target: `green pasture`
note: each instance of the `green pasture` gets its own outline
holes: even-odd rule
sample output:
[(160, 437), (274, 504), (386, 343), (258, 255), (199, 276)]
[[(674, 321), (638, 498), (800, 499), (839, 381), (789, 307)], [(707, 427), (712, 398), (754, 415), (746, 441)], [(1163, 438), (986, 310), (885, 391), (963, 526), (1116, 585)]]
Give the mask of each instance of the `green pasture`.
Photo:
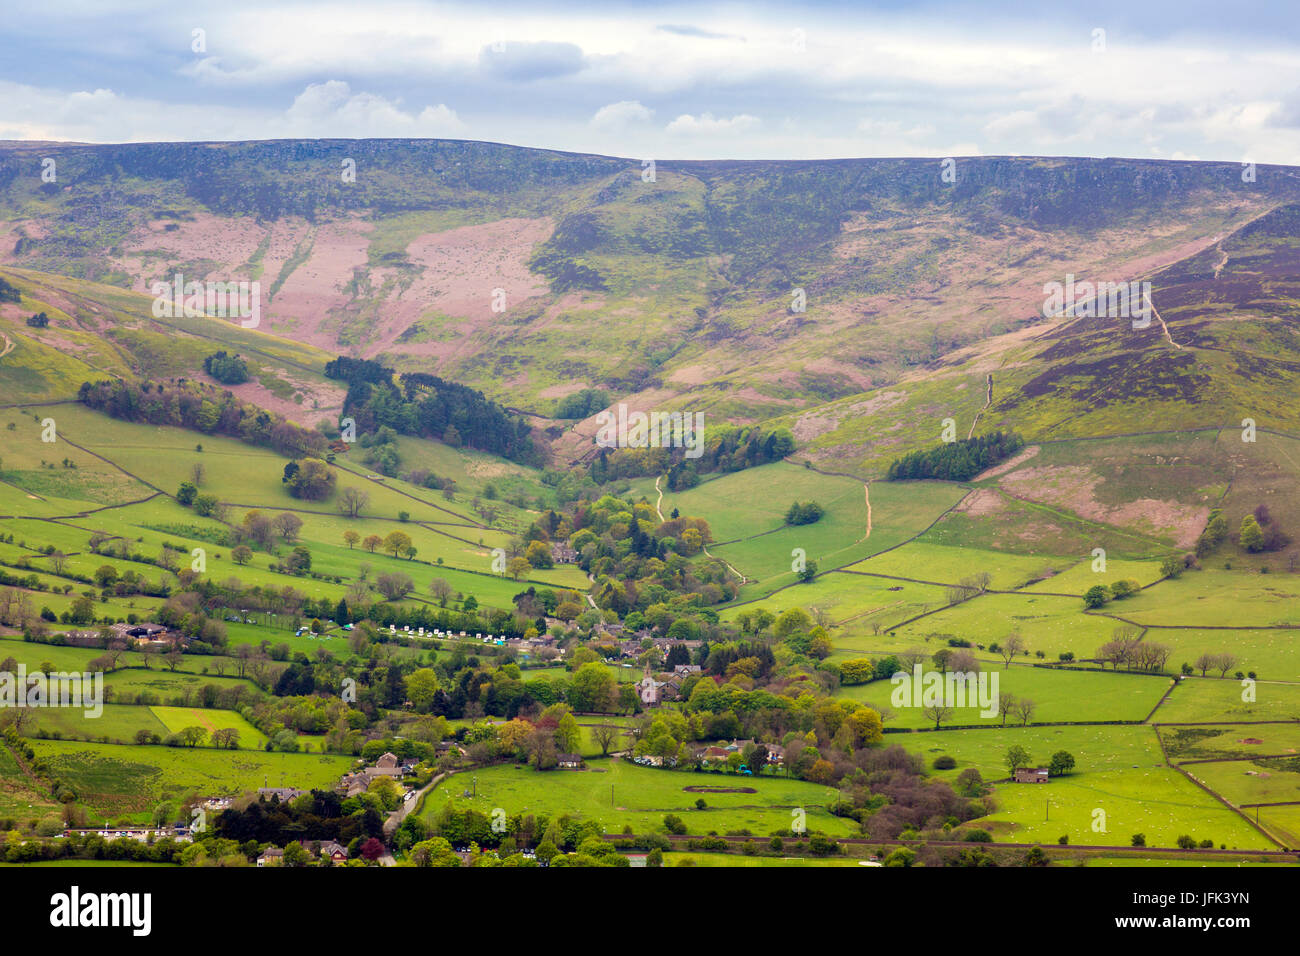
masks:
[[(992, 681), (996, 676), (997, 690), (1033, 701), (1036, 707), (1030, 720), (1035, 723), (1062, 721), (1140, 721), (1146, 718), (1170, 684), (1168, 677), (1104, 673), (1096, 671), (1057, 670), (1019, 665), (1004, 669), (1001, 663), (984, 662), (982, 667), (996, 710), (997, 696)], [(920, 706), (894, 707), (892, 700), (896, 687), (890, 680), (841, 688), (837, 695), (861, 701), (878, 710), (885, 708), (893, 714), (886, 723), (887, 727), (932, 728), (935, 721), (926, 718)], [(993, 726), (1003, 725), (1004, 715), (984, 717), (978, 707), (962, 707), (955, 710), (944, 722), (951, 725), (983, 724)], [(1012, 713), (1005, 715), (1005, 725), (1019, 725), (1020, 719)]]
[(1093, 657), (1100, 646), (1110, 639), (1114, 630), (1121, 622), (1097, 614), (1085, 614), (1082, 599), (1017, 593), (1013, 594), (984, 594), (893, 629), (896, 636), (918, 645), (928, 636), (942, 642), (954, 637), (985, 645), (1004, 641), (1013, 630), (1020, 633), (1030, 654), (1042, 651), (1048, 660), (1054, 660), (1062, 652), (1073, 652), (1076, 658)]
[[(1237, 660), (1227, 672), (1229, 678), (1239, 670), (1246, 674), (1254, 671), (1259, 679), (1288, 681), (1300, 680), (1300, 628), (1217, 629), (1151, 627), (1147, 630), (1144, 639), (1171, 646), (1175, 650), (1170, 660), (1175, 669), (1185, 662), (1193, 665), (1202, 654), (1231, 653)], [(1207, 674), (1218, 676), (1218, 669), (1210, 669)]]
[(1258, 681), (1254, 683), (1254, 701), (1247, 700), (1249, 687), (1231, 677), (1225, 679), (1192, 677), (1183, 679), (1156, 712), (1152, 721), (1162, 724), (1194, 721), (1217, 722), (1265, 720), (1300, 720), (1300, 684), (1293, 684)]
[(1191, 626), (1265, 627), (1283, 625), (1300, 629), (1300, 576), (1208, 569), (1184, 572), (1178, 579), (1168, 579), (1125, 600), (1108, 604), (1106, 611), (1146, 626)]
[[(683, 818), (690, 834), (702, 835), (746, 829), (763, 836), (789, 829), (795, 808), (805, 809), (808, 829), (836, 835), (850, 835), (857, 830), (855, 822), (831, 816), (825, 807), (836, 797), (833, 789), (802, 781), (644, 768), (622, 760), (592, 760), (585, 771), (537, 771), (524, 766), (502, 766), (451, 776), (426, 797), (421, 813), (431, 820), (448, 801), (488, 814), (498, 806), (510, 813), (545, 813), (555, 817), (564, 814), (598, 821), (608, 833), (616, 833), (629, 824), (636, 833), (663, 831), (663, 815), (674, 812)], [(691, 793), (682, 789), (688, 786), (723, 787), (752, 787), (757, 793)], [(696, 809), (696, 800), (705, 799), (708, 809)], [(463, 796), (477, 786), (477, 797)]]
[(956, 584), (964, 578), (984, 573), (991, 575), (990, 589), (1009, 590), (1029, 586), (1029, 582), (1054, 572), (1059, 575), (1079, 561), (1079, 557), (1054, 557), (1046, 555), (1023, 555), (972, 547), (953, 547), (930, 543), (923, 538), (851, 565), (847, 570), (932, 582), (943, 585)]
[(103, 819), (144, 822), (159, 802), (177, 801), (187, 795), (234, 795), (266, 786), (296, 787), (302, 789), (331, 787), (355, 763), (351, 757), (242, 750), (221, 752), (210, 748), (178, 748), (162, 746), (129, 746), (62, 741), (32, 740), (38, 758), (48, 764), (49, 774), (77, 791), (80, 802)]
[(153, 706), (148, 708), (170, 733), (177, 733), (190, 726), (200, 726), (211, 735), (216, 730), (233, 729), (239, 732), (238, 749), (262, 749), (267, 742), (266, 736), (235, 711), (192, 707)]

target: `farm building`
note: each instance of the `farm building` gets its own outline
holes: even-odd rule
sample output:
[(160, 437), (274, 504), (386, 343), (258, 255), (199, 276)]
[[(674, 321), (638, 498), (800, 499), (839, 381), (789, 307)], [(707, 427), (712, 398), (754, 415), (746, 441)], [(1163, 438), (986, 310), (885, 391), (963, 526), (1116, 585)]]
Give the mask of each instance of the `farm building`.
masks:
[(581, 767), (583, 763), (583, 759), (580, 754), (566, 753), (561, 753), (557, 755), (558, 766), (563, 769), (577, 769)]
[(1017, 768), (1014, 774), (1014, 782), (1019, 783), (1047, 783), (1049, 775), (1048, 768), (1039, 767), (1041, 768)]

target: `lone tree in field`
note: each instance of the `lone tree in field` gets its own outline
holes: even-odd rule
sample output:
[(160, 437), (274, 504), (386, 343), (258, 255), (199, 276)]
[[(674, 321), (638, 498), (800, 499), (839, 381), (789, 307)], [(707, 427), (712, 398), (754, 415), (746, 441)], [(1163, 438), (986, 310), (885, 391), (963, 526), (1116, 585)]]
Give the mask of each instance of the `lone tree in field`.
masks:
[(368, 506), (370, 498), (367, 492), (355, 487), (346, 487), (340, 492), (337, 507), (341, 514), (347, 517), (356, 518)]
[(1019, 745), (1015, 745), (1008, 749), (1004, 757), (1004, 762), (1008, 769), (1010, 777), (1014, 777), (1016, 770), (1029, 765), (1031, 756), (1025, 748)]
[(1024, 640), (1018, 632), (1012, 632), (1000, 646), (999, 654), (1004, 658), (1004, 669), (1008, 668), (1011, 661), (1019, 654), (1025, 650), (1025, 644)]
[(281, 512), (272, 521), (272, 526), (281, 536), (283, 540), (288, 541), (293, 540), (301, 529), (303, 524), (302, 519), (291, 512)]
[(1001, 724), (1005, 727), (1008, 716), (1012, 713), (1016, 702), (1015, 696), (1006, 690), (999, 693), (999, 713), (1001, 717)]
[(614, 725), (604, 724), (598, 724), (592, 728), (592, 736), (595, 741), (601, 748), (602, 756), (607, 756), (612, 745), (619, 735), (620, 728)]
[(1036, 710), (1036, 703), (1027, 698), (1020, 698), (1016, 700), (1013, 708), (1016, 716), (1020, 718), (1022, 722), (1022, 726), (1026, 726)]
[(1239, 535), (1240, 545), (1248, 552), (1255, 553), (1264, 550), (1265, 544), (1265, 538), (1259, 520), (1251, 513), (1242, 518)]
[(343, 533), (343, 538), (350, 551), (360, 541), (360, 537), (359, 533), (350, 529)]
[(411, 538), (405, 532), (397, 531), (392, 531), (383, 539), (383, 546), (385, 550), (391, 552), (395, 558), (400, 554), (405, 554), (412, 546)]
[(414, 584), (409, 575), (398, 573), (386, 573), (378, 576), (375, 583), (376, 587), (385, 598), (390, 601), (400, 600), (407, 596), (414, 588)]
[(936, 731), (940, 728), (941, 724), (949, 719), (954, 712), (955, 708), (940, 703), (927, 706), (923, 708), (923, 715), (928, 719), (934, 721)]

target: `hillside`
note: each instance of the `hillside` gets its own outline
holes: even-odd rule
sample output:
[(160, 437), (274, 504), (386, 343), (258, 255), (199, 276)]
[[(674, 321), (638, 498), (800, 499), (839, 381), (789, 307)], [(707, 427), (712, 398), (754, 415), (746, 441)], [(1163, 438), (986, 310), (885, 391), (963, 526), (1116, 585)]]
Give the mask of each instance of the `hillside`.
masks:
[[(1256, 183), (1242, 183), (1236, 164), (1029, 158), (961, 159), (955, 184), (944, 183), (934, 160), (854, 160), (811, 162), (657, 162), (654, 182), (644, 182), (640, 161), (456, 141), (368, 140), (101, 146), (5, 146), (0, 152), (0, 263), (144, 290), (154, 278), (247, 279), (263, 282), (265, 330), (328, 352), (380, 358), (401, 370), (421, 370), (471, 385), (508, 405), (547, 416), (557, 399), (584, 386), (600, 386), (643, 407), (685, 405), (730, 420), (763, 420), (888, 385), (991, 338), (1023, 331), (1041, 316), (1042, 285), (1071, 273), (1123, 281), (1205, 252), (1253, 217), (1300, 196), (1300, 181), (1288, 168), (1261, 168)], [(59, 163), (57, 184), (29, 174), (48, 153)], [(563, 448), (576, 456), (595, 427), (589, 422)], [(356, 160), (356, 182), (343, 182), (343, 160)], [(791, 310), (801, 288), (807, 311)]]
[(886, 387), (845, 398), (780, 421), (792, 427), (805, 455), (820, 466), (879, 476), (891, 460), (918, 445), (937, 443), (943, 418), (954, 418), (959, 435), (1010, 428), (1035, 441), (1195, 429), (1239, 429), (1248, 417), (1261, 429), (1300, 435), (1300, 416), (1290, 398), (1300, 383), (1300, 321), (1295, 288), (1295, 250), (1300, 238), (1300, 209), (1289, 203), (1256, 218), (1191, 255), (1149, 273), (1154, 314), (1146, 329), (1120, 318), (1065, 318), (1045, 320), (956, 352)]
[[(5, 354), (0, 359), (0, 387), (7, 403), (74, 399), (81, 382), (118, 376), (151, 379), (186, 377), (217, 383), (203, 371), (204, 358), (222, 349), (241, 356), (248, 364), (248, 382), (226, 386), (241, 398), (311, 427), (324, 418), (337, 418), (346, 388), (323, 375), (324, 364), (334, 357), (304, 343), (243, 328), (233, 321), (201, 317), (154, 318), (150, 296), (90, 281), (23, 269), (0, 268), (0, 277), (19, 290), (20, 302), (0, 302), (0, 331), (5, 337)], [(34, 328), (27, 319), (43, 313), (49, 324)]]

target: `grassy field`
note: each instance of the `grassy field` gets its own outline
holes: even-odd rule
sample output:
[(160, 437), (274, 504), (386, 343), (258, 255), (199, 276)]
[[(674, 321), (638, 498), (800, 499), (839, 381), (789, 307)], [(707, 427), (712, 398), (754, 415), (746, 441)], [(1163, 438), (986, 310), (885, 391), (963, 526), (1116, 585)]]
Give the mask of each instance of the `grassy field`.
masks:
[[(1174, 846), (1179, 835), (1188, 834), (1233, 848), (1268, 849), (1273, 845), (1237, 816), (1165, 764), (1154, 729), (1147, 726), (1076, 726), (1016, 728), (891, 735), (886, 739), (922, 755), (929, 763), (938, 755), (953, 755), (958, 766), (936, 774), (950, 780), (967, 766), (976, 767), (987, 781), (1009, 776), (1002, 756), (1014, 745), (1023, 746), (1031, 755), (1031, 762), (1044, 766), (1055, 751), (1064, 750), (1076, 757), (1076, 771), (1043, 785), (1000, 783), (996, 786), (997, 811), (973, 824), (989, 830), (999, 841), (1055, 843), (1063, 834), (1074, 844), (1127, 845), (1133, 833), (1144, 833), (1149, 846)], [(1096, 810), (1104, 812), (1106, 832), (1093, 829)]]
[(1179, 578), (1165, 581), (1125, 600), (1108, 605), (1106, 609), (1145, 626), (1190, 626), (1260, 627), (1283, 626), (1300, 629), (1300, 579), (1294, 575), (1262, 574), (1246, 571), (1207, 570), (1185, 573)]
[(827, 609), (833, 620), (849, 633), (864, 631), (874, 623), (887, 627), (945, 604), (944, 589), (937, 586), (831, 571), (806, 584), (793, 584), (750, 604), (727, 608), (719, 614), (723, 620), (732, 621), (743, 611), (764, 608), (775, 614), (794, 607)]
[(908, 623), (893, 628), (894, 634), (912, 644), (924, 645), (925, 639), (944, 641), (953, 636), (984, 645), (1004, 641), (1012, 631), (1019, 631), (1030, 653), (1042, 651), (1050, 661), (1063, 652), (1073, 652), (1077, 658), (1092, 657), (1098, 648), (1107, 641), (1120, 622), (1100, 615), (1085, 614), (1082, 600), (1073, 598), (1018, 593), (1014, 594), (984, 594)]
[(106, 738), (109, 742), (127, 744), (132, 743), (136, 732), (142, 730), (164, 736), (170, 731), (149, 707), (113, 704), (105, 704), (100, 717), (89, 717), (81, 709), (61, 708), (45, 708), (33, 710), (34, 721), (29, 735), (37, 737), (102, 740)]
[[(587, 771), (552, 771), (541, 773), (522, 766), (495, 767), (448, 778), (426, 797), (421, 812), (427, 818), (433, 817), (448, 800), (489, 814), (497, 806), (511, 814), (522, 812), (564, 814), (598, 821), (608, 833), (617, 833), (627, 824), (640, 834), (661, 830), (665, 813), (676, 813), (684, 819), (690, 834), (724, 833), (745, 829), (762, 836), (789, 830), (794, 808), (806, 811), (808, 830), (846, 836), (856, 831), (856, 823), (832, 816), (825, 808), (835, 798), (835, 790), (802, 781), (647, 769), (621, 760), (591, 761)], [(754, 788), (758, 793), (691, 793), (682, 789), (690, 786)], [(708, 809), (695, 809), (697, 799), (705, 799)], [(464, 797), (464, 792), (477, 786), (477, 797)]]
[(1183, 679), (1154, 715), (1153, 721), (1163, 724), (1196, 721), (1300, 720), (1300, 684), (1286, 684), (1261, 681), (1255, 684), (1255, 702), (1242, 700), (1246, 690), (1239, 681), (1230, 677), (1226, 680), (1193, 678)]
[[(1171, 628), (1151, 627), (1143, 639), (1168, 645), (1174, 648), (1173, 660), (1176, 665), (1186, 662), (1192, 665), (1204, 653), (1229, 652), (1238, 659), (1228, 671), (1229, 678), (1239, 669), (1244, 673), (1255, 672), (1259, 679), (1288, 681), (1300, 679), (1300, 629), (1264, 628), (1255, 629), (1213, 630), (1193, 628)], [(1217, 677), (1218, 670), (1208, 672)]]
[(1300, 805), (1261, 808), (1247, 812), (1290, 849), (1300, 847)]
[(929, 542), (923, 538), (849, 566), (848, 570), (889, 576), (919, 579), (941, 584), (955, 584), (963, 578), (980, 573), (988, 573), (991, 577), (990, 587), (999, 590), (1008, 590), (1027, 586), (1038, 578), (1054, 573), (1059, 575), (1081, 559), (1077, 557), (1056, 557), (1040, 555), (1022, 555), (979, 548), (953, 547)]
[(1283, 723), (1225, 726), (1161, 726), (1158, 730), (1170, 760), (1174, 762), (1265, 755), (1291, 754), (1300, 751), (1300, 724), (1287, 722)]
[(267, 742), (267, 738), (240, 715), (232, 711), (201, 708), (155, 706), (148, 708), (166, 728), (169, 733), (177, 733), (189, 726), (200, 726), (210, 734), (215, 730), (232, 729), (239, 732), (239, 749), (261, 749)]
[[(1050, 669), (1019, 665), (1004, 669), (999, 662), (983, 664), (983, 673), (997, 676), (998, 690), (1031, 700), (1037, 705), (1030, 720), (1040, 723), (1060, 721), (1140, 721), (1145, 719), (1170, 685), (1170, 679), (1166, 677)], [(914, 706), (894, 707), (890, 701), (896, 687), (890, 680), (841, 688), (838, 695), (865, 702), (877, 710), (888, 709), (893, 715), (886, 723), (886, 727), (933, 728), (934, 722), (923, 715), (923, 708)], [(983, 717), (978, 707), (957, 708), (945, 722), (953, 725), (984, 724), (995, 726), (1003, 724), (1003, 716)], [(1013, 726), (1021, 722), (1013, 713), (1006, 717), (1006, 724)], [(991, 693), (995, 706), (998, 694)]]
[[(756, 597), (796, 580), (791, 568), (793, 549), (803, 549), (808, 561), (816, 561), (821, 571), (842, 567), (901, 543), (921, 532), (960, 499), (964, 490), (951, 485), (934, 483), (874, 483), (871, 487), (872, 532), (866, 536), (866, 499), (861, 487), (846, 491), (832, 502), (822, 502), (828, 514), (813, 525), (783, 527), (773, 533), (710, 549), (713, 553), (734, 565), (755, 583), (742, 588), (741, 599)], [(774, 480), (766, 495), (784, 500), (791, 492)]]
[(1235, 805), (1263, 803), (1300, 803), (1300, 759), (1290, 757), (1277, 759), (1261, 758), (1251, 761), (1221, 761), (1193, 764), (1182, 768)]
[(49, 774), (74, 789), (85, 806), (104, 820), (143, 822), (160, 802), (178, 800), (188, 794), (209, 795), (233, 795), (267, 785), (304, 788), (332, 786), (355, 762), (349, 757), (243, 750), (234, 752), (199, 748), (174, 748), (162, 746), (127, 746), (38, 740), (31, 743), (39, 759), (48, 764)]

